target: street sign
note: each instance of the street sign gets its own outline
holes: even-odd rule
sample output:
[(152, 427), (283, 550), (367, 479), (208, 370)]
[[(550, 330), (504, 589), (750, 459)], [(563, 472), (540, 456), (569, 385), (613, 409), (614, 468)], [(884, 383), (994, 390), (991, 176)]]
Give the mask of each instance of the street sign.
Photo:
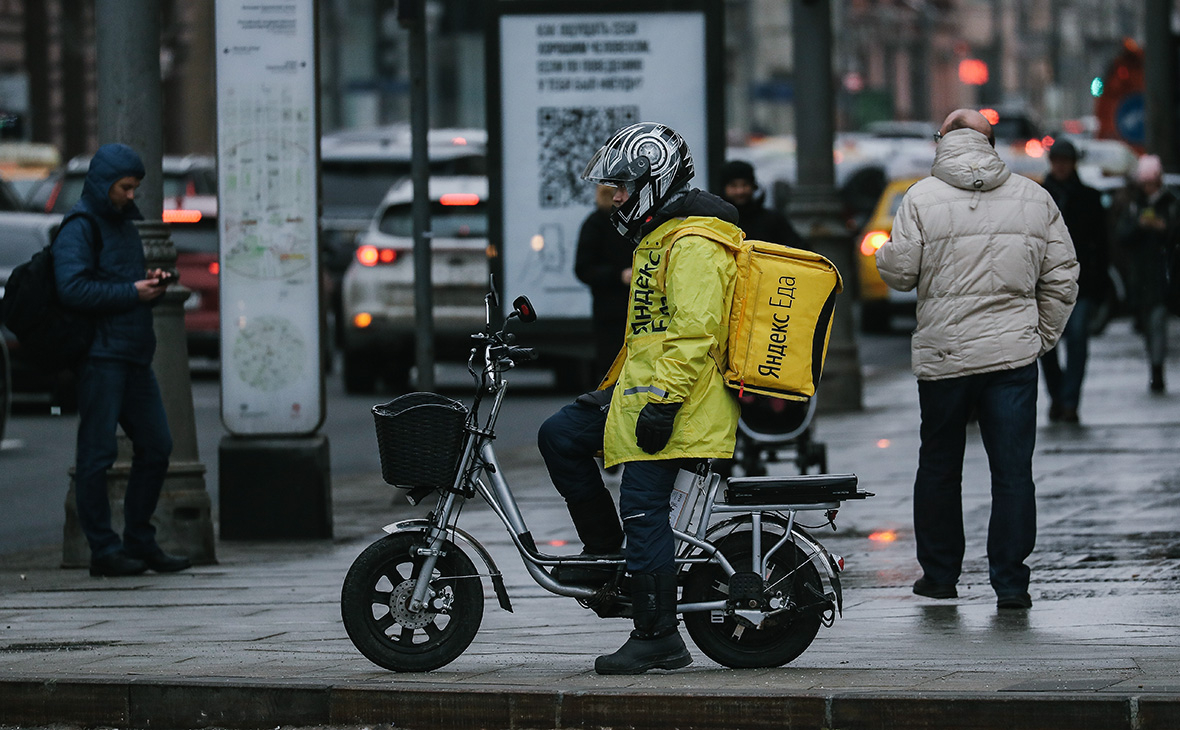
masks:
[(297, 435), (314, 433), (323, 420), (323, 382), (320, 360), (320, 265), (317, 253), (318, 155), (315, 36), (315, 2), (262, 3), (239, 0), (216, 1), (218, 172), (220, 255), (222, 420), (233, 435)]
[(1122, 139), (1131, 145), (1143, 145), (1146, 141), (1146, 123), (1145, 100), (1142, 92), (1136, 92), (1124, 97), (1117, 106), (1115, 112), (1115, 126)]

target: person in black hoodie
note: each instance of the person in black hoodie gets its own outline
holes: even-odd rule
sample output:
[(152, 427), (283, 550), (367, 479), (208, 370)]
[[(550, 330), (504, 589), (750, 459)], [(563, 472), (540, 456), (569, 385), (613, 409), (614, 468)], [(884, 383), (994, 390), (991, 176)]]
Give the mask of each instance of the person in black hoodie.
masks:
[[(1041, 366), (1050, 399), (1049, 418), (1053, 422), (1079, 423), (1078, 411), (1088, 355), (1089, 321), (1091, 311), (1101, 303), (1106, 294), (1108, 283), (1108, 251), (1107, 228), (1100, 192), (1083, 184), (1077, 173), (1078, 151), (1070, 141), (1062, 139), (1051, 146), (1049, 154), (1050, 170), (1043, 184), (1057, 205), (1072, 239), (1080, 269), (1078, 298), (1059, 344), (1041, 356)], [(1065, 367), (1061, 366), (1058, 354), (1063, 342), (1065, 351)]]
[(801, 237), (785, 216), (764, 206), (763, 199), (756, 181), (754, 169), (750, 163), (740, 160), (730, 160), (722, 167), (720, 177), (722, 188), (721, 197), (737, 209), (739, 218), (738, 225), (745, 233), (747, 239), (765, 241), (798, 248), (804, 248)]
[[(77, 373), (79, 422), (76, 446), (75, 489), (78, 518), (91, 552), (90, 574), (95, 577), (136, 575), (148, 570), (172, 572), (191, 567), (188, 558), (167, 555), (157, 543), (152, 519), (168, 467), (172, 441), (159, 386), (151, 366), (156, 346), (152, 308), (172, 280), (162, 269), (146, 270), (145, 251), (134, 220), (143, 218), (133, 200), (146, 171), (138, 154), (126, 144), (101, 145), (90, 162), (81, 198), (68, 215), (52, 245), (56, 284), (63, 305), (95, 315), (97, 334)], [(122, 537), (112, 529), (106, 474), (117, 458), (117, 430), (120, 426), (132, 442), (133, 456), (124, 498), (124, 528)]]

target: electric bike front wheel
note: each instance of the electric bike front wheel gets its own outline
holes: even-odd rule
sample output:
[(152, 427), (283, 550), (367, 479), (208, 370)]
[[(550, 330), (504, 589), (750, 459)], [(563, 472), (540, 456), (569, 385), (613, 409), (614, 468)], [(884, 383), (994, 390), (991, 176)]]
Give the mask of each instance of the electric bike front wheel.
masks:
[(410, 609), (410, 601), (425, 558), (416, 551), (425, 544), (422, 533), (404, 533), (386, 536), (366, 548), (356, 559), (345, 577), (341, 595), (341, 613), (348, 636), (362, 654), (377, 665), (397, 672), (424, 672), (444, 666), (462, 654), (474, 639), (482, 619), (484, 597), (480, 579), (469, 557), (450, 541), (444, 541), (432, 574), (424, 607), (416, 611)]
[[(721, 610), (692, 612), (684, 614), (684, 624), (695, 644), (714, 661), (731, 668), (760, 668), (781, 666), (798, 657), (813, 642), (821, 623), (821, 606), (826, 603), (818, 571), (805, 552), (790, 542), (771, 556), (764, 579), (767, 595), (779, 601), (787, 600), (794, 607), (766, 618), (758, 629), (742, 623), (730, 613)], [(696, 563), (688, 570), (683, 591), (684, 602), (698, 602), (726, 600), (729, 594), (729, 578), (718, 564), (712, 563)], [(718, 542), (717, 547), (738, 571), (750, 571), (752, 551), (752, 531), (730, 533)], [(762, 537), (763, 550), (769, 550), (781, 536), (764, 531)]]

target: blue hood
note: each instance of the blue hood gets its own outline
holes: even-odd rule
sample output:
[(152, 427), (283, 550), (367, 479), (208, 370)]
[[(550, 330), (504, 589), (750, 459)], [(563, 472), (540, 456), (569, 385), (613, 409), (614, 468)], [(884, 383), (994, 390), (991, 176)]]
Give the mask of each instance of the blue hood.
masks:
[(97, 213), (108, 216), (140, 217), (132, 201), (122, 212), (115, 210), (109, 200), (109, 189), (119, 180), (125, 177), (133, 177), (141, 179), (145, 176), (145, 170), (142, 160), (136, 151), (128, 145), (117, 143), (110, 143), (100, 147), (91, 160), (85, 180), (82, 196), (89, 208)]

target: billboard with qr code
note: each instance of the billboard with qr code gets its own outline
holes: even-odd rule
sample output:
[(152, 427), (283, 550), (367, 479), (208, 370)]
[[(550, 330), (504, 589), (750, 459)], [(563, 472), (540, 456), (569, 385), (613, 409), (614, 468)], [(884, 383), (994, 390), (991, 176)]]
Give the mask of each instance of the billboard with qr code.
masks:
[(555, 322), (566, 335), (581, 331), (569, 323), (590, 319), (590, 290), (574, 275), (574, 258), (580, 227), (594, 208), (595, 185), (580, 178), (589, 158), (620, 128), (642, 120), (664, 123), (680, 132), (690, 145), (697, 168), (691, 186), (708, 189), (710, 171), (719, 168), (724, 152), (723, 66), (720, 0), (677, 2), (547, 2), (516, 0), (497, 3), (488, 34), (489, 162), (492, 204), (491, 241), (497, 252), (498, 290), (509, 301), (520, 293), (530, 297), (543, 321)]

